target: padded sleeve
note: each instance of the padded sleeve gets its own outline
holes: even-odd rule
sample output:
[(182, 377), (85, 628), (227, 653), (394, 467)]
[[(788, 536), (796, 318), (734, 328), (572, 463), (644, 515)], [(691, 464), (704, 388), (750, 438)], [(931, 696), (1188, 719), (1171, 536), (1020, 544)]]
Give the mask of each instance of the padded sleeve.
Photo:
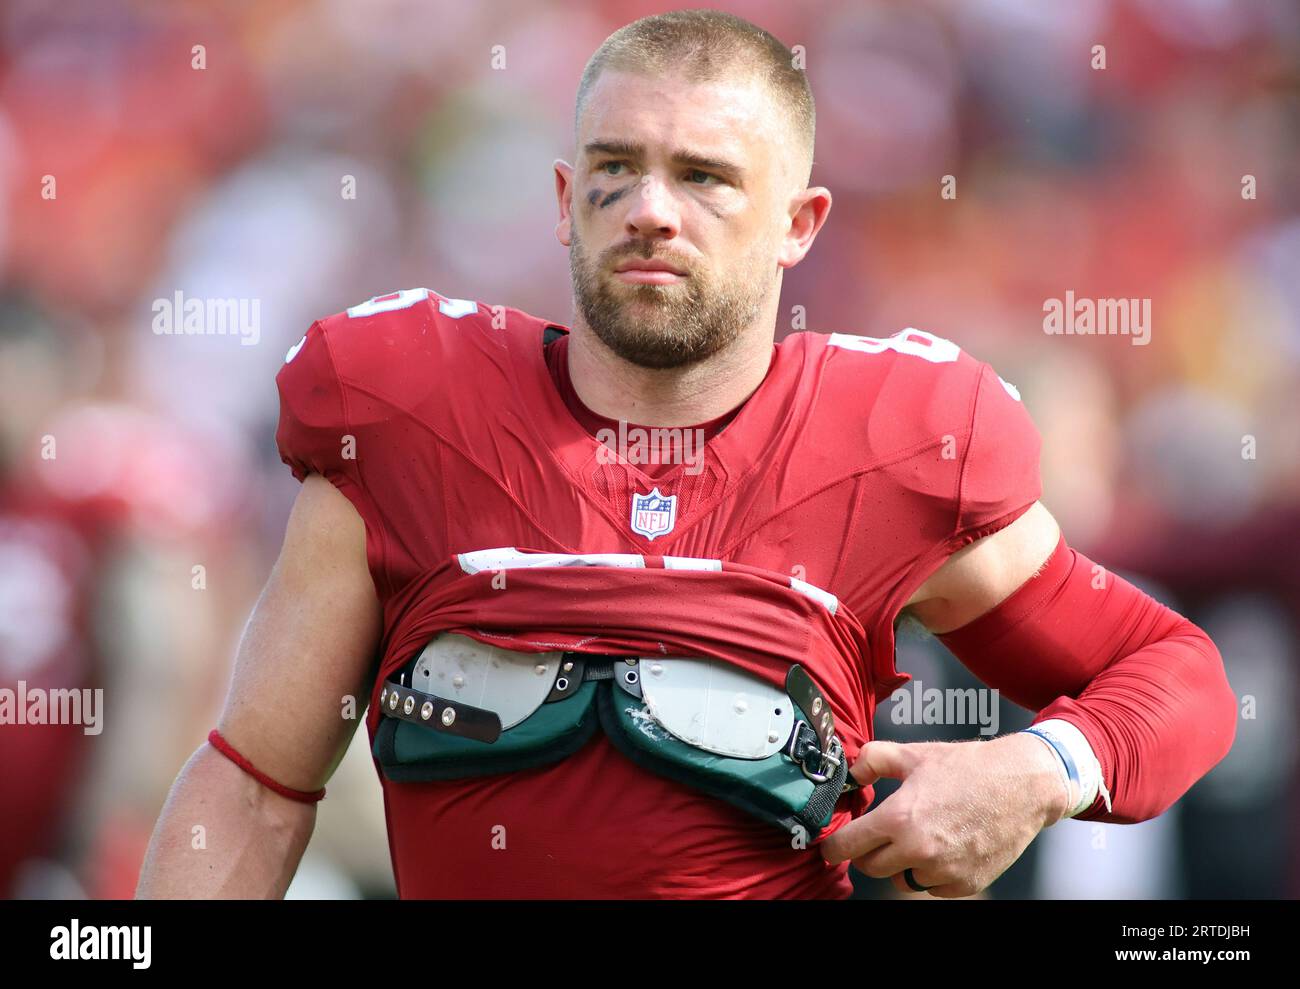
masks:
[(381, 598), (392, 592), (390, 522), (384, 517), (384, 509), (363, 483), (357, 453), (362, 440), (350, 412), (348, 395), (338, 375), (330, 335), (320, 320), (312, 325), (301, 341), (288, 351), (286, 362), (275, 377), (280, 399), (280, 415), (275, 439), (282, 460), (300, 482), (313, 472), (331, 482), (353, 505), (365, 524), (368, 564)]
[(1022, 706), (1038, 712), (1035, 723), (1060, 717), (1080, 729), (1097, 757), (1113, 802), (1108, 812), (1100, 797), (1079, 818), (1128, 823), (1150, 819), (1164, 812), (1228, 753), (1236, 732), (1237, 702), (1216, 646), (1202, 630), (1116, 574), (1111, 574), (1065, 544), (1064, 536), (1042, 570), (995, 609), (963, 627), (937, 637), (979, 679)]
[(282, 460), (300, 482), (311, 472), (330, 477), (344, 470), (348, 438), (350, 434), (342, 391), (333, 365), (327, 338), (318, 321), (311, 326), (301, 342), (289, 351), (286, 362), (275, 378), (280, 398), (280, 415), (276, 435), (277, 446)]
[(971, 431), (960, 476), (956, 524), (953, 540), (955, 549), (988, 535), (1010, 523), (1041, 497), (1039, 466), (1041, 438), (1014, 387), (1003, 381), (989, 365), (983, 364), (971, 415)]

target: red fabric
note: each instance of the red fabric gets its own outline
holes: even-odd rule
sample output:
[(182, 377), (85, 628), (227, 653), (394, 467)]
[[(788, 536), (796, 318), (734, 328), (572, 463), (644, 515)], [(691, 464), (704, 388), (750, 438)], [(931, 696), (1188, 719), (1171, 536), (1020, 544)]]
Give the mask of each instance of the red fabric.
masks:
[(325, 796), (326, 789), (322, 788), (313, 792), (301, 791), (284, 786), (256, 768), (221, 735), (218, 729), (214, 728), (209, 732), (208, 741), (214, 748), (233, 762), (242, 770), (272, 791), (288, 799), (304, 803), (316, 803)]
[(1071, 722), (1086, 736), (1099, 762), (1113, 802), (1109, 813), (1101, 796), (1080, 818), (1132, 823), (1160, 815), (1227, 754), (1235, 734), (1237, 705), (1216, 646), (1201, 629), (1118, 576), (1108, 572), (1066, 545), (1063, 536), (1042, 571), (994, 610), (962, 628), (938, 637), (974, 675), (1022, 706), (1039, 712), (1035, 723), (1057, 717)]
[[(696, 474), (680, 463), (651, 474), (634, 464), (610, 463), (551, 375), (541, 341), (547, 322), (510, 308), (456, 303), (418, 294), (393, 298), (391, 312), (332, 316), (313, 325), (280, 374), (280, 455), (298, 478), (321, 473), (349, 497), (366, 524), (368, 560), (384, 610), (383, 668), (400, 666), (440, 627), (513, 634), (513, 649), (547, 632), (599, 637), (608, 647), (712, 650), (772, 676), (783, 664), (808, 661), (851, 736), (867, 738), (875, 700), (907, 680), (894, 669), (894, 619), (910, 595), (957, 547), (1008, 524), (1038, 498), (1038, 435), (1025, 411), (989, 368), (951, 346), (923, 351), (924, 336), (834, 346), (824, 334), (796, 333), (777, 344), (767, 378), (708, 444)], [(382, 780), (397, 888), (401, 897), (845, 897), (851, 892), (847, 863), (830, 868), (815, 850), (793, 850), (781, 831), (714, 798), (636, 767), (599, 733), (577, 753), (551, 767), (476, 780), (410, 784)], [(622, 553), (719, 559), (755, 573), (571, 572), (528, 576), (509, 570), (506, 592), (460, 573), (455, 554), (500, 547), (564, 553)], [(842, 655), (832, 660), (812, 634), (771, 616), (788, 608), (813, 623), (810, 600), (789, 591), (791, 575), (836, 594), (844, 613), (826, 628)], [(654, 489), (677, 501), (673, 529), (650, 539), (630, 529), (632, 498)], [(846, 803), (830, 827), (841, 827), (859, 807)]]
[[(505, 570), (505, 588), (495, 583), (498, 572), (456, 573), (455, 566), (431, 573), (394, 600), (391, 638), (379, 676), (380, 683), (440, 631), (451, 630), (509, 650), (525, 652), (566, 651), (627, 656), (693, 656), (721, 659), (781, 687), (794, 657), (809, 670), (829, 703), (848, 754), (853, 757), (870, 736), (859, 670), (866, 637), (856, 618), (841, 604), (833, 613), (812, 598), (791, 588), (788, 577), (725, 562), (721, 571), (664, 570), (661, 558), (649, 557), (645, 569), (608, 567), (541, 567)], [(652, 630), (636, 617), (648, 597), (661, 603)], [(367, 712), (372, 729), (379, 723), (378, 706)]]
[[(546, 347), (547, 367), (561, 397), (569, 411), (588, 433), (594, 436), (602, 430), (609, 430), (617, 434), (619, 422), (594, 412), (583, 403), (573, 386), (568, 367), (567, 354), (569, 337), (566, 333)], [(701, 431), (706, 439), (711, 439), (732, 421), (742, 406), (738, 406), (707, 422), (685, 428)], [(665, 471), (672, 463), (642, 465), (644, 470), (654, 476)], [(645, 430), (651, 428), (644, 425), (628, 423), (626, 428)]]
[[(101, 660), (93, 630), (97, 589), (105, 584), (105, 549), (94, 536), (97, 519), (80, 506), (63, 502), (11, 475), (0, 482), (0, 558), (6, 561), (4, 604), (0, 609), (0, 686), (19, 695), (21, 681), (32, 691), (96, 689), (102, 685)], [(18, 889), (24, 864), (42, 858), (58, 858), (77, 835), (72, 820), (78, 794), (98, 740), (78, 724), (22, 724), (11, 722), (0, 725), (0, 900), (31, 891)]]

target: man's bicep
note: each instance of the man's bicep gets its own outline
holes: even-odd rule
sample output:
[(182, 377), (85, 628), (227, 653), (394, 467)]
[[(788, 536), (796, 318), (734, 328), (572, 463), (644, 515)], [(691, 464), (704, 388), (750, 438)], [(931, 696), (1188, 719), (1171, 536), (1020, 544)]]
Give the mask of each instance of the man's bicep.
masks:
[(904, 610), (936, 634), (960, 628), (996, 607), (1030, 579), (1050, 557), (1060, 538), (1060, 527), (1041, 502), (1035, 502), (1016, 521), (954, 553), (912, 596)]
[(234, 675), (219, 726), (226, 739), (257, 768), (285, 786), (310, 792), (322, 786), (336, 765), (360, 721), (367, 700), (381, 625), (381, 610), (367, 565), (364, 524), (347, 498), (318, 474), (306, 477), (290, 517), (280, 556), (246, 627), (239, 648)]

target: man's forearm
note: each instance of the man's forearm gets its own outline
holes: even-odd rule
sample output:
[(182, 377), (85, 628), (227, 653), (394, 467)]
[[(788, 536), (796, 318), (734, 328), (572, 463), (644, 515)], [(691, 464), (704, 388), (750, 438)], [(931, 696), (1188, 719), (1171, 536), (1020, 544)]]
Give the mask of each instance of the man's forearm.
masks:
[(156, 825), (142, 869), (136, 894), (138, 898), (161, 899), (202, 898), (280, 898), (287, 890), (314, 828), (316, 805), (290, 801), (266, 788), (206, 743), (195, 752), (176, 779)]
[(938, 637), (981, 680), (1023, 706), (1039, 712), (1038, 720), (1064, 719), (1084, 733), (1101, 767), (1102, 778), (1109, 791), (1110, 807), (1099, 797), (1082, 817), (1125, 823), (1146, 820), (1163, 812), (1227, 753), (1235, 733), (1236, 705), (1218, 650), (1202, 630), (1131, 585), (1065, 545), (1063, 538), (1042, 571), (993, 611), (966, 626)]
[(1184, 620), (1173, 632), (1107, 667), (1077, 698), (1061, 697), (1039, 713), (1039, 720), (1061, 718), (1071, 722), (1085, 734), (1110, 785), (1113, 808), (1105, 805), (1100, 797), (1078, 818), (1127, 823), (1146, 820), (1163, 813), (1228, 752), (1235, 734), (1236, 700), (1226, 680), (1219, 652), (1203, 630)]

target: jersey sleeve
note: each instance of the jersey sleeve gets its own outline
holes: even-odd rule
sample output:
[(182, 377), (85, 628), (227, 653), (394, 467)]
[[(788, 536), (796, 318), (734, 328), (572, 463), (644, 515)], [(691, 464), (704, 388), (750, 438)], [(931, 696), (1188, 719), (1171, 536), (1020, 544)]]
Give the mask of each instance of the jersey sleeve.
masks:
[(958, 548), (1007, 526), (1042, 496), (1039, 466), (1041, 438), (1015, 388), (1001, 379), (989, 365), (983, 364), (971, 415), (970, 435), (960, 476), (954, 544)]
[(350, 434), (340, 384), (332, 362), (328, 342), (318, 321), (311, 326), (301, 342), (289, 351), (286, 362), (275, 377), (280, 399), (280, 411), (276, 440), (281, 459), (300, 482), (310, 473), (316, 473), (337, 481), (339, 473), (345, 473), (344, 459)]

